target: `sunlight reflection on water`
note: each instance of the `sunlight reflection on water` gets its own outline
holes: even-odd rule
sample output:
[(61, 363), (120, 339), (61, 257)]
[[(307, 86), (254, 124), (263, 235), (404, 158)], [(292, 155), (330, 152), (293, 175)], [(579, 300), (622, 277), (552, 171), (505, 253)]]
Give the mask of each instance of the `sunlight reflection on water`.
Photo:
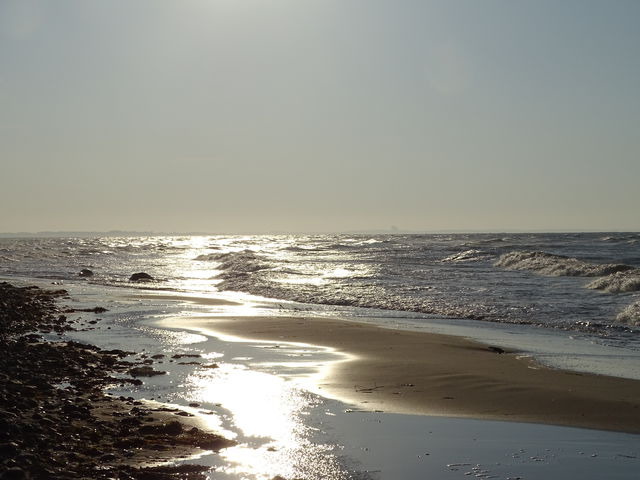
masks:
[(309, 416), (320, 401), (317, 397), (297, 387), (294, 383), (272, 374), (251, 370), (245, 366), (236, 364), (223, 364), (220, 368), (212, 371), (196, 371), (186, 380), (185, 393), (191, 401), (224, 405), (231, 413), (235, 429), (239, 430), (238, 446), (222, 450), (220, 454), (228, 464), (216, 470), (236, 477), (260, 480), (273, 478), (279, 475), (286, 478), (327, 479), (346, 479), (344, 471), (333, 454), (335, 446), (312, 442), (314, 429), (309, 423)]

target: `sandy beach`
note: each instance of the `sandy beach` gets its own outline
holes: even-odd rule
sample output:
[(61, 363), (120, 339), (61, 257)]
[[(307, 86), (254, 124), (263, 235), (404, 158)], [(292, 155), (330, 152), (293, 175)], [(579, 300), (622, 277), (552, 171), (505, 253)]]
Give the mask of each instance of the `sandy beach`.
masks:
[(551, 424), (640, 433), (640, 381), (557, 370), (536, 365), (531, 359), (519, 358), (516, 352), (502, 352), (499, 346), (489, 346), (458, 337), (427, 333), (393, 330), (352, 322), (319, 318), (272, 317), (210, 318), (180, 319), (180, 326), (215, 333), (276, 342), (297, 342), (325, 346), (349, 354), (344, 361), (337, 362), (325, 373), (318, 386), (327, 394), (369, 410), (381, 410), (388, 412), (452, 416)]

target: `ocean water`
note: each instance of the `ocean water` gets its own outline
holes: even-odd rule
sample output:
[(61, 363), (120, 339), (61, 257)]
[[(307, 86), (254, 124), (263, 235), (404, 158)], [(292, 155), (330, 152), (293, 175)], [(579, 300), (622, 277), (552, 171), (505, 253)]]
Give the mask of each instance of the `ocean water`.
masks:
[[(0, 276), (44, 279), (59, 283), (80, 282), (117, 287), (200, 293), (221, 291), (238, 292), (284, 301), (280, 308), (328, 312), (339, 309), (342, 315), (366, 316), (374, 310), (377, 317), (437, 318), (533, 325), (543, 329), (580, 331), (611, 344), (640, 349), (640, 233), (577, 233), (573, 234), (459, 234), (425, 235), (270, 235), (248, 236), (180, 236), (0, 239)], [(149, 272), (156, 281), (140, 284), (129, 283), (129, 275), (140, 271)], [(95, 273), (91, 278), (82, 278), (77, 274), (86, 267)]]
[[(113, 394), (170, 403), (186, 409), (195, 401), (201, 406), (192, 409), (207, 425), (240, 442), (237, 447), (196, 459), (216, 470), (210, 478), (267, 480), (275, 477), (342, 480), (493, 478), (562, 479), (636, 478), (640, 459), (640, 436), (561, 427), (395, 414), (365, 411), (366, 405), (347, 405), (307, 389), (305, 378), (334, 357), (321, 347), (238, 339), (233, 341), (181, 326), (180, 319), (201, 315), (233, 315), (238, 306), (218, 306), (173, 300), (206, 294), (247, 301), (250, 313), (267, 308), (272, 315), (334, 315), (388, 325), (411, 324), (446, 333), (452, 331), (504, 345), (516, 338), (520, 345), (538, 337), (550, 350), (537, 354), (542, 361), (546, 354), (572, 361), (571, 349), (577, 349), (575, 368), (593, 371), (605, 361), (624, 367), (632, 378), (640, 378), (640, 281), (640, 234), (615, 234), (183, 236), (0, 239), (0, 278), (19, 282), (61, 285), (72, 293), (69, 302), (79, 308), (103, 306), (109, 309), (93, 324), (93, 314), (78, 313), (82, 328), (65, 334), (65, 338), (150, 354), (199, 354), (203, 363), (216, 362), (220, 368), (204, 369), (192, 364), (159, 360), (155, 366), (168, 374), (150, 378), (141, 386), (114, 387)], [(154, 276), (153, 282), (132, 283), (128, 276), (141, 270)], [(79, 277), (81, 269), (92, 269), (93, 277)]]

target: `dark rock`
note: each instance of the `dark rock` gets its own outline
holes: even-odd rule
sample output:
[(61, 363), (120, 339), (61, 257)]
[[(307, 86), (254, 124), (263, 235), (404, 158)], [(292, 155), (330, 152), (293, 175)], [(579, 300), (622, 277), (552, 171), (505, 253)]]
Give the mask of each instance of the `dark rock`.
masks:
[(136, 377), (142, 376), (144, 377), (148, 377), (160, 375), (163, 375), (167, 373), (166, 371), (161, 371), (155, 370), (151, 367), (147, 366), (141, 367), (135, 367), (128, 370), (129, 375)]
[(152, 276), (144, 272), (137, 272), (139, 273), (135, 273), (130, 276), (129, 281), (136, 282), (144, 282), (153, 281), (154, 279)]
[(25, 480), (31, 477), (22, 469), (18, 467), (14, 467), (8, 469), (0, 474), (0, 480)]
[(0, 458), (10, 458), (14, 457), (18, 454), (20, 450), (18, 445), (14, 442), (10, 442), (8, 443), (4, 443), (0, 444)]
[(183, 431), (183, 427), (181, 423), (177, 421), (172, 421), (165, 424), (157, 425), (147, 425), (143, 426), (139, 429), (140, 433), (150, 435), (166, 435), (175, 436), (180, 435)]
[[(121, 383), (143, 384), (141, 380), (115, 377), (126, 372), (145, 376), (166, 374), (150, 367), (123, 361), (123, 357), (134, 353), (121, 350), (104, 351), (95, 346), (72, 341), (54, 342), (46, 340), (32, 332), (48, 330), (58, 331), (74, 321), (59, 313), (71, 313), (76, 310), (55, 305), (56, 296), (66, 295), (66, 291), (52, 292), (33, 287), (21, 288), (0, 281), (0, 409), (0, 480), (80, 479), (159, 480), (206, 480), (209, 467), (189, 466), (138, 468), (134, 458), (130, 464), (128, 458), (141, 449), (167, 451), (177, 445), (213, 449), (230, 445), (226, 439), (197, 430), (187, 431), (178, 419), (160, 424), (150, 412), (161, 411), (179, 412), (177, 409), (148, 409), (132, 397), (111, 397), (102, 391), (106, 386)], [(146, 435), (140, 431), (150, 426)], [(104, 412), (101, 407), (114, 408)]]
[(176, 354), (171, 357), (171, 358), (175, 359), (188, 358), (199, 358), (202, 356), (199, 354)]
[(87, 269), (82, 269), (79, 273), (78, 275), (81, 277), (86, 277), (84, 278), (92, 277), (94, 274), (91, 270)]

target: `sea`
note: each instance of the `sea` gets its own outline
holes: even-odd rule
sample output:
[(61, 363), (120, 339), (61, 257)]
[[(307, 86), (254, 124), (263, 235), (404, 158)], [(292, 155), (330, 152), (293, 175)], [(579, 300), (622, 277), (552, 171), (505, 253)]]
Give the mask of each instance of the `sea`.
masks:
[[(224, 480), (290, 478), (343, 480), (495, 478), (560, 479), (636, 478), (640, 463), (640, 436), (545, 425), (406, 415), (371, 410), (326, 397), (299, 381), (323, 363), (340, 360), (335, 353), (316, 346), (221, 337), (214, 332), (185, 330), (180, 320), (194, 316), (276, 315), (338, 318), (396, 328), (460, 335), (514, 350), (549, 366), (640, 379), (640, 233), (596, 233), (224, 235), (69, 236), (0, 238), (0, 281), (66, 289), (77, 307), (107, 306), (106, 313), (80, 313), (77, 330), (65, 333), (66, 337), (108, 348), (135, 350), (139, 355), (199, 355), (202, 361), (218, 363), (219, 369), (204, 369), (196, 362), (155, 362), (167, 374), (149, 378), (142, 387), (112, 387), (112, 393), (177, 406), (188, 410), (239, 443), (236, 447), (188, 460), (212, 466), (210, 478)], [(234, 300), (241, 307), (182, 301), (189, 298)], [(153, 277), (150, 281), (132, 282), (130, 276), (141, 271)]]
[[(533, 325), (540, 328), (586, 332), (611, 341), (640, 346), (640, 233), (554, 233), (547, 234), (320, 235), (238, 235), (53, 238), (0, 238), (0, 276), (36, 278), (60, 282), (80, 282), (115, 287), (182, 292), (238, 292), (285, 301), (283, 308), (329, 311), (334, 307), (351, 307), (363, 316), (372, 309), (379, 315), (415, 317), (434, 316), (446, 319)], [(130, 274), (145, 271), (155, 280), (137, 285), (129, 281)], [(92, 277), (80, 277), (83, 268), (93, 271)]]

